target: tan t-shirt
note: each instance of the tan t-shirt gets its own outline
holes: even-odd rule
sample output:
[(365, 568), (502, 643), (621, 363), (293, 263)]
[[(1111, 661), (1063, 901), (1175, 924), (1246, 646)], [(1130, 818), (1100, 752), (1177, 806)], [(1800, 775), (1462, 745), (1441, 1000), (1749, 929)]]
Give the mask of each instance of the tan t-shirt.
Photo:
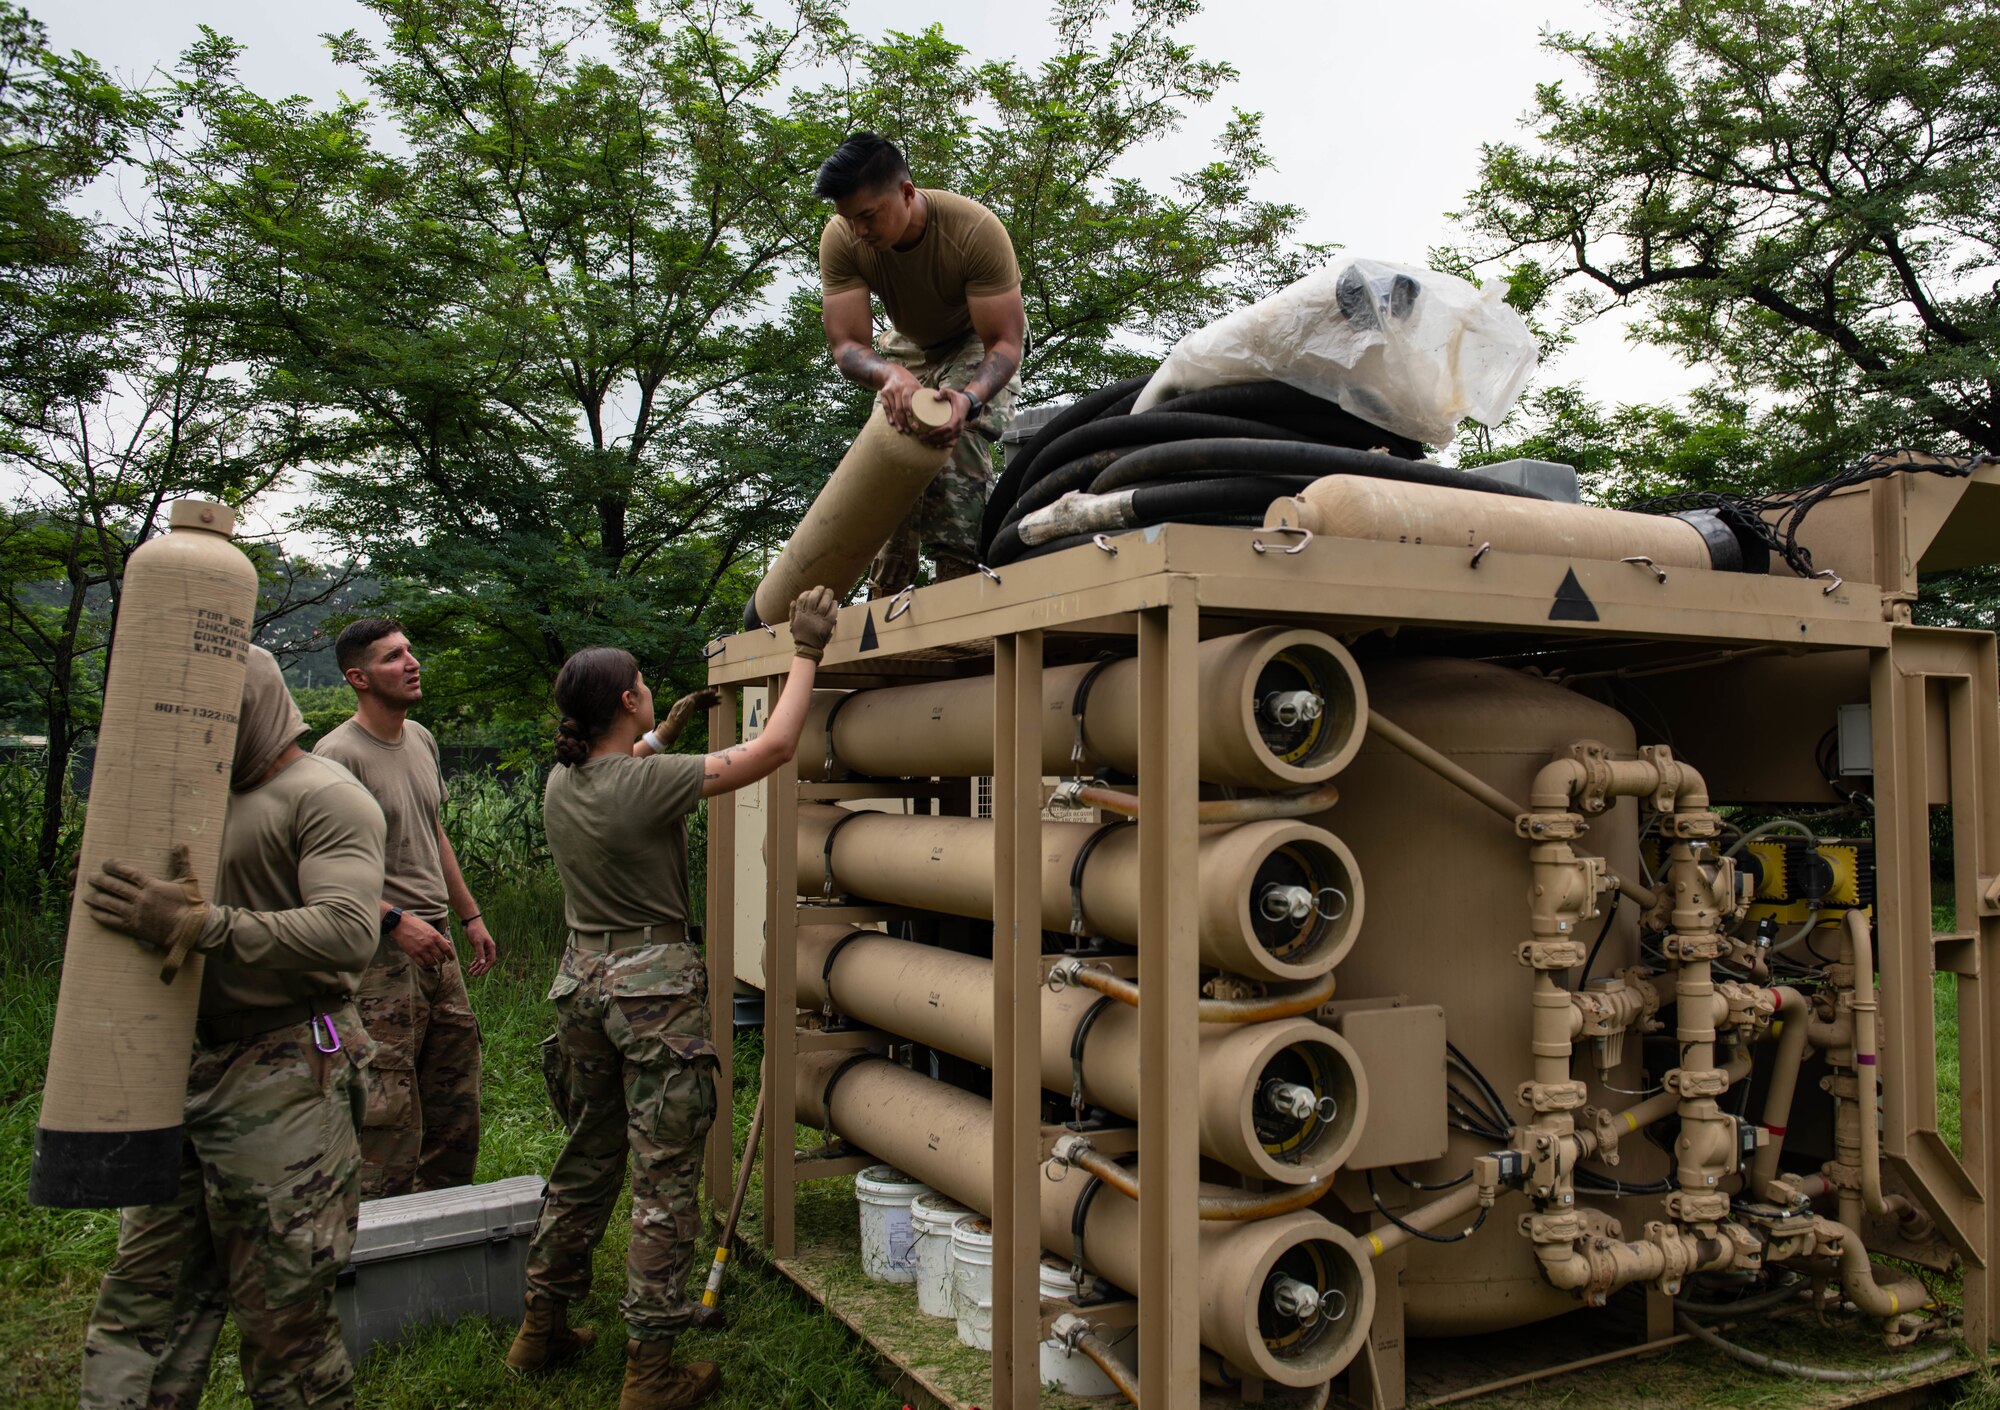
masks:
[(893, 328), (928, 351), (956, 345), (974, 331), (966, 298), (1004, 294), (1021, 283), (1014, 247), (1003, 225), (990, 209), (964, 196), (939, 190), (921, 189), (929, 205), (928, 223), (917, 245), (905, 251), (871, 249), (854, 238), (845, 220), (836, 215), (825, 225), (819, 246), (823, 293), (830, 295), (865, 287), (878, 297)]
[(553, 767), (545, 788), (544, 821), (549, 848), (563, 881), (567, 925), (574, 931), (626, 930), (673, 921), (687, 922), (688, 899), (686, 819), (700, 801), (704, 755), (657, 754), (640, 759), (629, 755), (598, 755), (579, 765)]
[(443, 929), (450, 909), (438, 839), (443, 790), (438, 744), (428, 730), (414, 721), (405, 721), (402, 738), (394, 744), (385, 743), (371, 734), (353, 717), (328, 732), (314, 747), (314, 754), (345, 766), (374, 796), (387, 819), (384, 900)]
[(381, 809), (355, 778), (337, 764), (307, 754), (258, 787), (231, 794), (221, 844), (221, 863), (213, 894), (216, 903), (197, 945), (205, 954), (199, 1011), (203, 1016), (355, 993), (378, 945), (385, 823)]

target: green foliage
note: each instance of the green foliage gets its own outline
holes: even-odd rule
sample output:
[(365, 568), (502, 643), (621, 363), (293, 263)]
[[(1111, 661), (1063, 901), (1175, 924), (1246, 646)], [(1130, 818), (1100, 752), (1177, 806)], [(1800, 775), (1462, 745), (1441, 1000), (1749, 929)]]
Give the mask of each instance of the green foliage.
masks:
[[(1582, 81), (1539, 87), (1530, 144), (1487, 144), (1479, 183), (1464, 214), (1480, 260), (1533, 267), (1517, 291), (1533, 303), (1570, 291), (1555, 316), (1565, 328), (1619, 303), (1639, 311), (1636, 335), (1715, 369), (1711, 395), (1734, 407), (1767, 456), (1767, 488), (1818, 478), (1872, 450), (1907, 442), (1931, 449), (2000, 451), (2000, 298), (1991, 282), (2000, 234), (2000, 21), (1991, 0), (1882, 0), (1827, 6), (1792, 0), (1607, 0), (1607, 31), (1550, 33), (1544, 44), (1573, 61)], [(1696, 419), (1727, 434), (1730, 420)]]
[[(817, 315), (815, 252), (827, 209), (809, 195), (816, 163), (851, 128), (869, 124), (906, 139), (922, 179), (990, 200), (1012, 227), (1027, 278), (1033, 395), (1057, 396), (1129, 371), (1138, 352), (1295, 273), (1294, 208), (1254, 201), (1248, 185), (1267, 164), (1251, 114), (1227, 123), (1215, 159), (1162, 193), (1111, 173), (1114, 162), (1172, 131), (1234, 75), (1175, 38), (1189, 0), (1142, 0), (1117, 34), (1100, 5), (1061, 0), (1058, 56), (1036, 68), (974, 61), (937, 28), (866, 41), (821, 0), (754, 10), (659, 1), (573, 8), (545, 0), (372, 0), (388, 32), (379, 47), (350, 32), (330, 42), (365, 94), (325, 108), (257, 96), (236, 78), (236, 46), (210, 32), (184, 56), (170, 96), (184, 123), (149, 168), (159, 191), (215, 265), (211, 306), (261, 395), (292, 409), (295, 435), (319, 471), (307, 522), (383, 578), (382, 600), (429, 649), (428, 688), (441, 705), (472, 701), (492, 721), (538, 722), (554, 670), (575, 648), (605, 641), (634, 649), (656, 682), (687, 689), (701, 677), (700, 644), (733, 626), (762, 565), (847, 447), (868, 400), (830, 368)], [(794, 86), (822, 64), (841, 78), (803, 92)]]
[(477, 896), (514, 883), (515, 878), (541, 876), (551, 865), (542, 816), (543, 777), (538, 770), (504, 775), (486, 772), (463, 773), (448, 783), (441, 822), (469, 883)]

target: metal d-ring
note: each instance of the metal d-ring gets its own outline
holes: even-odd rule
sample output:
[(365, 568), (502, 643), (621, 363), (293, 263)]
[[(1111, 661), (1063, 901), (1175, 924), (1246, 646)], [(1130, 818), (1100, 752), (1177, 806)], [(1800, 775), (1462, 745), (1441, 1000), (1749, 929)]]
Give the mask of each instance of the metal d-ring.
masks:
[(1000, 575), (995, 570), (983, 563), (976, 563), (975, 567), (977, 572), (997, 585), (1001, 585), (1002, 580)]
[(910, 584), (895, 595), (885, 613), (885, 623), (894, 621), (911, 610), (915, 584)]
[(760, 623), (763, 629), (770, 635), (774, 637), (777, 635), (776, 628), (772, 624), (766, 623)]
[(1476, 570), (1479, 566), (1482, 559), (1492, 548), (1491, 542), (1487, 541), (1480, 544), (1471, 556), (1468, 566)]
[[(1314, 535), (1311, 530), (1296, 526), (1273, 526), (1265, 530), (1265, 532), (1300, 536), (1298, 542), (1292, 546), (1278, 550), (1286, 555), (1295, 555), (1304, 550), (1313, 540)], [(1251, 546), (1256, 553), (1263, 554), (1272, 551), (1273, 546), (1267, 545), (1260, 539), (1253, 539)]]
[(1811, 575), (1814, 579), (1826, 578), (1831, 580), (1826, 587), (1822, 589), (1822, 596), (1829, 596), (1843, 586), (1843, 579), (1831, 568), (1817, 571)]
[(1650, 557), (1643, 555), (1636, 555), (1622, 558), (1621, 562), (1641, 567), (1649, 571), (1655, 575), (1657, 583), (1664, 584), (1667, 580), (1667, 572), (1658, 566)]
[(712, 647), (702, 650), (701, 655), (703, 660), (710, 660), (726, 651), (728, 642), (724, 639), (718, 639)]
[(1119, 551), (1116, 545), (1112, 543), (1107, 535), (1101, 532), (1093, 535), (1091, 541), (1098, 548), (1113, 556), (1117, 555)]

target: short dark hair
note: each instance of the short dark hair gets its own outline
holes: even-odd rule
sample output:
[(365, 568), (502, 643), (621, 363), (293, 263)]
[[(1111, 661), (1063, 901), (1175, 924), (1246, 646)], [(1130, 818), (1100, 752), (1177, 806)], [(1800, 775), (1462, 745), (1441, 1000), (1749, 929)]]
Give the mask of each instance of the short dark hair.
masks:
[(341, 630), (335, 641), (335, 652), (337, 667), (343, 673), (364, 664), (370, 648), (384, 637), (406, 630), (399, 620), (381, 617), (364, 617), (353, 622)]
[(820, 198), (837, 201), (856, 191), (880, 189), (911, 179), (908, 165), (902, 152), (894, 143), (872, 132), (860, 131), (852, 134), (824, 161), (819, 170), (813, 193)]

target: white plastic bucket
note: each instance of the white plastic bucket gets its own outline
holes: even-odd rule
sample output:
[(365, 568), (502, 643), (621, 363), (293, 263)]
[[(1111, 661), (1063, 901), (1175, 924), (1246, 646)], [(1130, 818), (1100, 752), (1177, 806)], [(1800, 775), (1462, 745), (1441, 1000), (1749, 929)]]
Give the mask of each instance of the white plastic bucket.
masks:
[[(1069, 1394), (1084, 1398), (1118, 1394), (1118, 1388), (1084, 1352), (1068, 1350), (1060, 1340), (1049, 1339), (1040, 1343), (1040, 1379), (1044, 1385), (1052, 1385)], [(1076, 1291), (1068, 1262), (1046, 1257), (1041, 1260), (1039, 1275), (1040, 1294), (1044, 1302), (1068, 1300)], [(1117, 1360), (1136, 1371), (1137, 1336), (1135, 1328), (1102, 1333)]]
[(929, 1187), (886, 1165), (875, 1165), (859, 1173), (854, 1180), (859, 1211), (862, 1269), (867, 1278), (878, 1282), (909, 1283), (916, 1279), (911, 1205), (914, 1199), (929, 1192)]
[(990, 1351), (992, 1342), (993, 1234), (990, 1221), (979, 1215), (965, 1215), (956, 1220), (952, 1230), (950, 1256), (958, 1338), (965, 1345)]
[(918, 1196), (910, 1206), (914, 1236), (918, 1308), (924, 1315), (951, 1320), (957, 1316), (952, 1290), (950, 1253), (953, 1225), (971, 1211), (940, 1193), (932, 1192)]

